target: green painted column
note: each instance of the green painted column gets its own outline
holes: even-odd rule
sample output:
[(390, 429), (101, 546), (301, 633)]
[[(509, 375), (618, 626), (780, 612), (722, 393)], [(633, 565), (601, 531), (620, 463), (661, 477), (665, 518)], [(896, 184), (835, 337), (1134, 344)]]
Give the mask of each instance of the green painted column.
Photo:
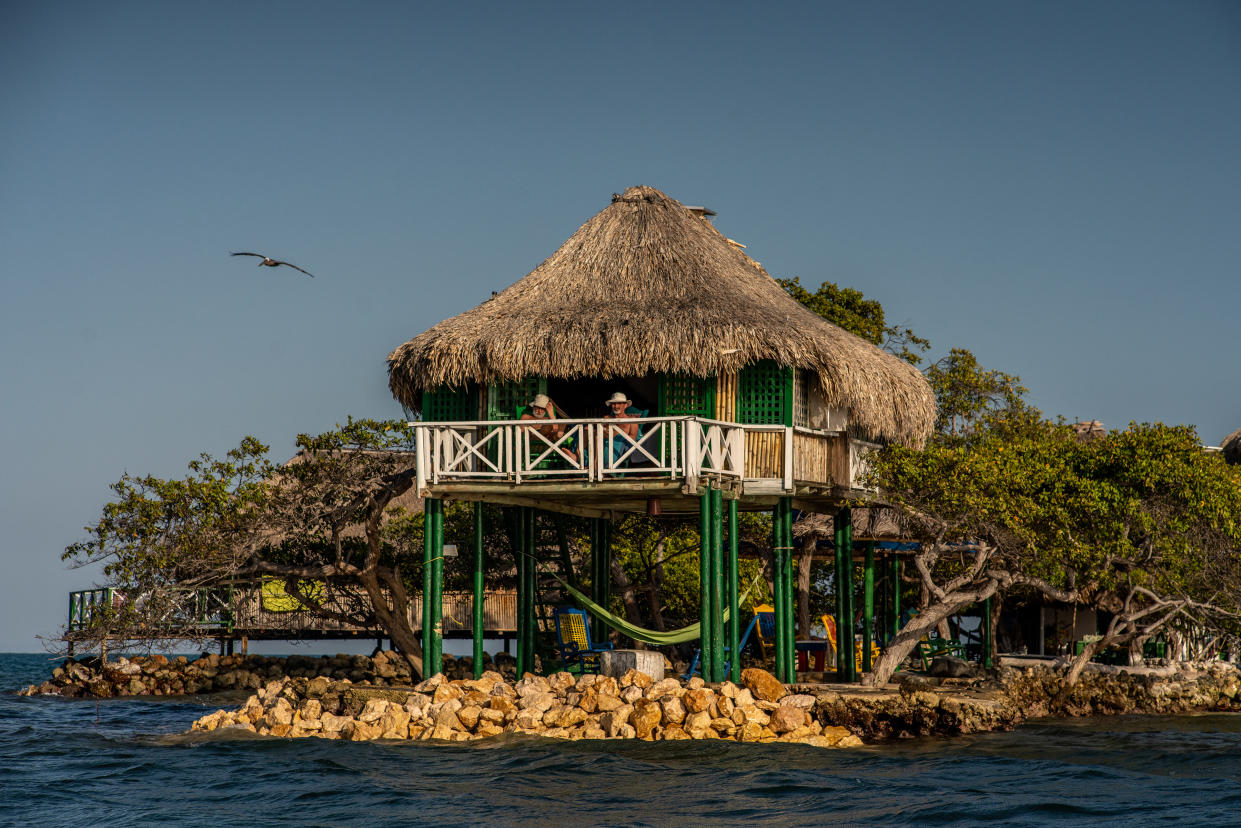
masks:
[(775, 623), (775, 674), (780, 681), (786, 681), (786, 661), (787, 650), (784, 642), (785, 628), (784, 614), (785, 596), (784, 559), (785, 555), (780, 514), (782, 500), (778, 500), (772, 511), (773, 598), (773, 604)]
[(865, 546), (863, 609), (863, 635), (862, 666), (863, 672), (870, 672), (872, 668), (872, 659), (871, 652), (874, 635), (873, 623), (874, 619), (874, 601), (875, 569), (874, 542), (867, 542)]
[(838, 682), (845, 682), (844, 639), (845, 624), (844, 619), (845, 600), (844, 595), (845, 590), (844, 553), (843, 509), (836, 513), (833, 520), (833, 528), (835, 591), (835, 614), (837, 647), (836, 648), (836, 669)]
[(741, 661), (739, 652), (741, 623), (739, 601), (739, 549), (738, 504), (737, 500), (728, 500), (728, 542), (727, 553), (729, 625), (729, 645), (730, 661), (729, 680), (740, 684)]
[(472, 626), (473, 660), (473, 674), (475, 679), (481, 678), (483, 671), (484, 649), (484, 606), (485, 598), (484, 575), (484, 506), (482, 502), (475, 502), (473, 511), (474, 525), (473, 621)]
[(712, 646), (712, 667), (711, 682), (720, 682), (724, 680), (724, 641), (723, 618), (724, 595), (723, 582), (723, 553), (722, 536), (723, 506), (722, 489), (712, 489), (711, 500), (711, 590), (712, 612), (711, 626)]
[(424, 677), (430, 677), (442, 671), (442, 663), (437, 657), (436, 604), (441, 603), (440, 596), (436, 589), (436, 565), (442, 558), (442, 535), (437, 533), (437, 517), (443, 502), (435, 498), (427, 498), (424, 507), (424, 547), (422, 629), (423, 669)]
[(714, 652), (711, 634), (712, 608), (711, 603), (712, 542), (711, 516), (712, 512), (712, 497), (710, 487), (700, 494), (700, 666), (703, 679), (709, 681), (713, 671), (712, 658)]
[[(592, 585), (594, 602), (605, 608), (610, 607), (611, 587), (611, 521), (607, 518), (597, 518), (592, 521), (594, 532), (592, 551), (592, 560), (596, 561), (597, 568)], [(610, 628), (605, 622), (596, 618), (591, 630), (593, 640), (601, 642), (607, 640)]]
[(856, 644), (854, 635), (855, 601), (855, 575), (853, 559), (851, 511), (847, 507), (844, 511), (845, 516), (843, 521), (845, 577), (845, 600), (846, 622), (843, 636), (846, 653), (846, 671), (849, 683), (857, 680), (856, 657)]
[(796, 681), (796, 638), (795, 583), (792, 526), (792, 499), (785, 496), (782, 517), (783, 525), (782, 529), (786, 550), (785, 560), (786, 606), (786, 645), (789, 682)]
[(433, 629), (435, 652), (435, 664), (437, 673), (442, 672), (443, 607), (444, 561), (443, 553), (444, 543), (443, 523), (444, 515), (444, 500), (438, 500), (435, 517), (435, 543), (436, 551), (434, 565), (435, 579), (433, 608), (434, 616)]
[(993, 631), (992, 626), (992, 619), (991, 598), (986, 598), (983, 603), (983, 665), (985, 669), (991, 669), (993, 665), (992, 652), (993, 649), (992, 642)]

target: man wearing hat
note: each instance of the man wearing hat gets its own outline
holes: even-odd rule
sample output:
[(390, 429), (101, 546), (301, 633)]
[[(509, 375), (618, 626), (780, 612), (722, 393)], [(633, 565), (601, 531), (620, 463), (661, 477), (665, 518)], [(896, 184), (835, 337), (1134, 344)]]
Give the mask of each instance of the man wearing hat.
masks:
[[(520, 420), (554, 420), (558, 412), (563, 418), (568, 416), (545, 394), (538, 394), (528, 404), (526, 412), (521, 415)], [(543, 437), (553, 443), (562, 438), (566, 431), (565, 425), (555, 422), (548, 422), (536, 429)], [(577, 455), (574, 450), (561, 446), (557, 451), (562, 451), (576, 461)]]
[[(611, 447), (610, 453), (613, 464), (637, 441), (640, 426), (635, 422), (614, 424), (609, 427), (605, 440)], [(632, 405), (632, 401), (622, 392), (614, 392), (605, 404), (610, 412), (604, 416), (609, 419), (632, 420), (636, 418), (628, 412), (628, 408)]]

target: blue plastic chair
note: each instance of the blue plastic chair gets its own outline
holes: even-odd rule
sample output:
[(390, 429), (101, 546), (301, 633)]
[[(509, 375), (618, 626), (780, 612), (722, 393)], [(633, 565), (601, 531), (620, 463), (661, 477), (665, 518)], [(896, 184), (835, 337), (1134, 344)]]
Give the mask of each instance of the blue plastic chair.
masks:
[(577, 672), (599, 672), (599, 654), (613, 650), (612, 642), (594, 644), (591, 639), (588, 614), (584, 611), (573, 607), (558, 607), (553, 612), (558, 641), (558, 651), (566, 671), (573, 672), (575, 667)]
[[(760, 617), (764, 613), (759, 613), (753, 618), (740, 639), (738, 648), (739, 652), (743, 652), (751, 634), (759, 623)], [(682, 675), (682, 680), (687, 680), (700, 671), (701, 648), (697, 648), (688, 673)], [(725, 659), (723, 673), (728, 674), (731, 668), (731, 654), (729, 645), (723, 648)]]

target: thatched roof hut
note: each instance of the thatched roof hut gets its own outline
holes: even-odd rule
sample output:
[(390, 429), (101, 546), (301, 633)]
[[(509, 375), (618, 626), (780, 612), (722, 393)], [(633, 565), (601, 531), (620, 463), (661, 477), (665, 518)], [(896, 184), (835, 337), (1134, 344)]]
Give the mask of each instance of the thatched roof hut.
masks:
[(651, 187), (632, 187), (578, 229), (556, 252), (527, 276), (471, 310), (441, 322), (395, 349), (388, 357), (390, 387), (395, 397), (410, 410), (421, 411), (421, 393), (440, 387), (517, 381), (533, 376), (567, 379), (591, 377), (607, 379), (665, 373), (701, 377), (721, 376), (766, 359), (812, 372), (828, 405), (848, 409), (850, 428), (875, 439), (918, 445), (932, 432), (936, 404), (926, 380), (913, 366), (822, 319), (793, 300), (763, 268), (717, 231), (706, 218)]
[(1225, 459), (1228, 463), (1235, 464), (1241, 464), (1241, 429), (1238, 429), (1226, 437), (1221, 444), (1221, 448)]

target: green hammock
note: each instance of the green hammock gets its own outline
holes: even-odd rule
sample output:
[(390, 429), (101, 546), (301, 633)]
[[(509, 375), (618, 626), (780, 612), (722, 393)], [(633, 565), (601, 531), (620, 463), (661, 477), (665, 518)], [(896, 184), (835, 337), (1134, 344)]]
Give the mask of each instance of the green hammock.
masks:
[[(577, 600), (587, 608), (595, 617), (604, 621), (610, 626), (632, 639), (659, 646), (678, 644), (701, 639), (701, 622), (676, 630), (662, 632), (638, 627), (611, 613), (552, 572), (545, 570), (550, 574)], [(759, 573), (751, 583), (739, 600), (738, 605), (744, 604), (763, 575)], [(726, 607), (722, 615), (724, 621), (728, 621), (729, 611)]]

